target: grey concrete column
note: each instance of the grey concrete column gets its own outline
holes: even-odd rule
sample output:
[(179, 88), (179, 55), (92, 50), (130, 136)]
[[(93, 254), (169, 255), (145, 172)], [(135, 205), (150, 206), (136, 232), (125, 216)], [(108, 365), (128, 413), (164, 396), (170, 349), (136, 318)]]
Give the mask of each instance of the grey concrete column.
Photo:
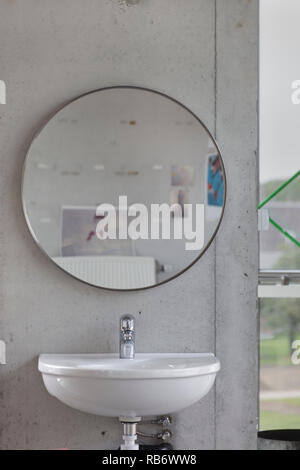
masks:
[(228, 184), (227, 208), (216, 246), (216, 352), (222, 363), (222, 371), (218, 378), (216, 392), (216, 448), (221, 449), (256, 449), (256, 441), (258, 381), (258, 313), (257, 290), (258, 264), (257, 206), (258, 170), (257, 156), (258, 140), (258, 114), (257, 110), (258, 90), (258, 28), (259, 0), (216, 0), (216, 68), (217, 72), (216, 95), (217, 139), (220, 143), (226, 165)]

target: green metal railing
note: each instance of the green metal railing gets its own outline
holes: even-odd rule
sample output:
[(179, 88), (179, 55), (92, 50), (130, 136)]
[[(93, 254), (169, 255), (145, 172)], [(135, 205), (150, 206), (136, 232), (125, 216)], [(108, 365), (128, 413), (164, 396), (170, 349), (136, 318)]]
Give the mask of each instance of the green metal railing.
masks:
[[(300, 175), (300, 170), (294, 174), (290, 179), (285, 182), (278, 188), (273, 192), (258, 205), (258, 209), (260, 209), (263, 207), (272, 199), (278, 194), (285, 188)], [(287, 238), (291, 241), (297, 246), (300, 247), (300, 242), (296, 239), (289, 233), (282, 228), (279, 224), (270, 217), (269, 216), (269, 220), (272, 225), (278, 230)]]

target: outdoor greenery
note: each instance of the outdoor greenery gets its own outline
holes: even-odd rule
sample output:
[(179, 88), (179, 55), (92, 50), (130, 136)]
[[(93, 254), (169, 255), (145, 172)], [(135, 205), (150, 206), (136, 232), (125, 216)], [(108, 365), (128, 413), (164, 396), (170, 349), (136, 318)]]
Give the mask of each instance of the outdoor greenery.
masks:
[[(262, 339), (260, 343), (260, 359), (262, 367), (291, 367), (291, 346), (294, 340), (300, 339), (300, 298), (266, 298), (261, 300), (260, 308), (261, 316), (261, 329), (266, 335), (270, 335), (270, 338)], [(300, 429), (300, 398), (293, 398), (270, 401), (261, 401), (260, 408), (260, 430), (283, 429)], [(285, 248), (275, 268), (279, 269), (283, 266), (289, 267), (290, 266), (294, 269), (300, 269), (300, 249), (296, 247)], [(300, 180), (293, 190), (288, 192), (289, 196), (285, 199), (283, 191), (281, 200), (300, 200)], [(274, 182), (273, 188), (269, 187), (266, 191), (269, 194), (279, 186), (280, 182)]]
[[(262, 431), (266, 430), (279, 429), (277, 428), (284, 429), (300, 429), (300, 414), (292, 414), (282, 413), (270, 411), (261, 411), (260, 416), (260, 430)], [(300, 406), (299, 409), (300, 412)]]
[(280, 269), (281, 266), (292, 266), (294, 270), (295, 269), (299, 269), (300, 271), (300, 248), (296, 247), (285, 249), (284, 253), (281, 256), (277, 264), (276, 266), (275, 264), (275, 269)]
[[(263, 340), (261, 343), (261, 362), (270, 364), (274, 363), (286, 363), (287, 359), (290, 355), (290, 349), (294, 340), (299, 338), (298, 332), (300, 332), (300, 298), (280, 299), (270, 299), (261, 300), (261, 323), (262, 329), (271, 331), (275, 333), (275, 337), (271, 340)], [(278, 261), (278, 267), (284, 265), (288, 266), (293, 265), (295, 269), (300, 269), (300, 249), (296, 247), (287, 249)]]
[[(260, 360), (261, 366), (276, 366), (291, 365), (291, 345), (287, 334), (283, 335), (275, 336), (274, 338), (261, 340), (260, 345)], [(295, 339), (300, 339), (300, 331), (295, 334)]]
[[(299, 177), (290, 183), (288, 187), (280, 192), (274, 199), (274, 200), (282, 202), (300, 201), (300, 177)], [(273, 180), (265, 183), (261, 186), (262, 190), (262, 199), (265, 199), (267, 197), (280, 187), (287, 180), (284, 179), (280, 180)]]

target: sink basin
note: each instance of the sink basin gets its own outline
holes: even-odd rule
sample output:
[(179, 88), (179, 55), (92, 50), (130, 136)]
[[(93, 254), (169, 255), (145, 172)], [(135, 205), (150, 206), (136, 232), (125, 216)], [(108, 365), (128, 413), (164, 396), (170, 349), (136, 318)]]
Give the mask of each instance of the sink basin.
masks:
[(220, 368), (220, 364), (213, 354), (186, 354), (136, 354), (135, 360), (119, 359), (118, 354), (86, 354), (80, 355), (42, 354), (39, 358), (39, 370), (42, 374), (45, 385), (49, 393), (70, 407), (92, 414), (113, 417), (141, 417), (176, 413), (198, 401), (207, 394), (214, 384), (216, 375)]

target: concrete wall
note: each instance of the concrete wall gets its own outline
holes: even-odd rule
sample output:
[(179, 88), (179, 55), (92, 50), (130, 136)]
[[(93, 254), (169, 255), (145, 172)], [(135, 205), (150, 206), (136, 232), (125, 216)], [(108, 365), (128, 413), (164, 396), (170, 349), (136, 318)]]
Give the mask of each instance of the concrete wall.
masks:
[[(258, 248), (256, 228), (257, 180), (257, 100), (258, 0), (142, 0), (139, 6), (128, 8), (119, 4), (118, 0), (14, 0), (0, 0), (0, 29), (1, 33), (0, 78), (7, 83), (7, 104), (0, 107), (0, 322), (0, 338), (7, 342), (7, 365), (0, 368), (0, 449), (51, 449), (61, 447), (77, 449), (114, 449), (120, 444), (120, 429), (117, 421), (84, 414), (68, 408), (47, 394), (37, 370), (37, 355), (42, 352), (112, 352), (118, 349), (118, 316), (126, 310), (137, 316), (137, 351), (216, 351), (223, 365), (215, 390), (201, 402), (176, 416), (174, 445), (180, 449), (256, 448), (257, 392), (257, 311), (256, 290), (258, 263)], [(28, 233), (21, 210), (20, 195), (21, 170), (26, 150), (35, 131), (57, 106), (74, 96), (95, 88), (118, 84), (138, 85), (156, 89), (171, 95), (186, 104), (215, 132), (223, 153), (228, 177), (228, 203), (225, 217), (216, 242), (198, 263), (181, 277), (159, 288), (139, 293), (110, 293), (86, 286), (62, 273), (41, 254)]]

